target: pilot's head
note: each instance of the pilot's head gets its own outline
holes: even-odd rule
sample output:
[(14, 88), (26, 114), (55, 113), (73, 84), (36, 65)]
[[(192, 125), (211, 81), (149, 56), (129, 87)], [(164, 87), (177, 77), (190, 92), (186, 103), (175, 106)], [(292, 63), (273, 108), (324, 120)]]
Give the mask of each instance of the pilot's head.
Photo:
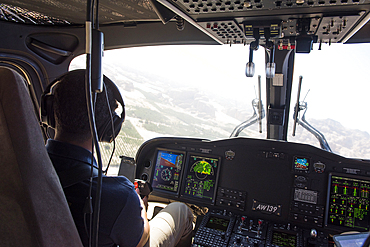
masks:
[[(85, 86), (85, 70), (75, 70), (67, 73), (57, 79), (57, 83), (53, 89), (53, 106), (55, 121), (56, 133), (57, 137), (61, 137), (65, 140), (71, 140), (84, 142), (91, 139), (91, 134), (87, 106)], [(124, 112), (120, 117), (115, 113), (115, 109), (118, 107), (117, 100), (121, 103), (124, 111), (123, 101), (117, 87), (105, 75), (103, 80), (105, 85), (103, 92), (97, 94), (95, 105), (95, 119), (98, 132), (99, 141), (111, 142), (119, 132), (122, 123), (124, 119)], [(112, 133), (112, 125), (110, 111), (112, 113), (114, 125), (114, 133)], [(106, 97), (108, 95), (109, 103), (109, 107)]]

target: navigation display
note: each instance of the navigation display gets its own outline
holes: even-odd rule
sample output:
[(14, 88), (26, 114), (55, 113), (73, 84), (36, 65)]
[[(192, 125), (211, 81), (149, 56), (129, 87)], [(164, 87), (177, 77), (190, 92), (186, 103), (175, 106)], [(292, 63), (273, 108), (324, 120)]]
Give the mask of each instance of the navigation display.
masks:
[(189, 155), (187, 165), (186, 171), (184, 179), (184, 183), (183, 196), (187, 196), (205, 200), (214, 203), (215, 196), (215, 192), (218, 175), (219, 165), (219, 158), (209, 157), (210, 156)]
[(153, 179), (152, 186), (154, 188), (161, 189), (166, 191), (173, 192), (177, 193), (180, 185), (181, 173), (183, 168), (184, 158), (184, 153), (179, 152), (175, 152), (163, 150), (159, 150), (157, 154), (156, 162)]
[(327, 224), (335, 226), (343, 226), (362, 231), (369, 230), (369, 208), (370, 200), (369, 196), (370, 186), (370, 182), (368, 178), (353, 175), (338, 175), (330, 174), (329, 177), (328, 200), (327, 211)]

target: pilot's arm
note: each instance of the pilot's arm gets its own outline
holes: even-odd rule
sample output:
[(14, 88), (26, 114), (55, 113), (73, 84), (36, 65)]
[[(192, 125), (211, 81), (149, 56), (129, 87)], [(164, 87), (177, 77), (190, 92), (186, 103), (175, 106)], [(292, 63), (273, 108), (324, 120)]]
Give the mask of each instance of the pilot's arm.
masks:
[(104, 216), (105, 221), (114, 221), (113, 226), (109, 233), (107, 232), (102, 232), (102, 234), (109, 234), (109, 238), (117, 245), (123, 247), (144, 246), (149, 238), (149, 224), (144, 203), (136, 191), (132, 183), (126, 179), (118, 179), (111, 179), (119, 183), (123, 186), (118, 186), (108, 193), (101, 195), (107, 198), (112, 197), (112, 200), (102, 200), (103, 204), (108, 204), (104, 207), (110, 209), (104, 211)]
[[(140, 241), (137, 246), (137, 247), (141, 247), (145, 245), (149, 238), (149, 234), (150, 230), (149, 223), (147, 218), (147, 214), (146, 209), (147, 207), (143, 201), (138, 193), (138, 195), (141, 205), (142, 209), (141, 212), (141, 216), (143, 220), (144, 224), (143, 234), (142, 235)], [(146, 200), (148, 199), (147, 195), (145, 198), (144, 196), (144, 200)], [(140, 192), (138, 190), (137, 188), (137, 192)]]

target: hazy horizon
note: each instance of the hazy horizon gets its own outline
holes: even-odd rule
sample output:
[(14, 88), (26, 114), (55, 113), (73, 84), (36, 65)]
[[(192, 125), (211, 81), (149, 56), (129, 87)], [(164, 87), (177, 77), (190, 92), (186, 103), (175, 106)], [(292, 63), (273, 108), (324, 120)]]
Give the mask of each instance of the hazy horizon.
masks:
[[(165, 125), (159, 124), (158, 119), (153, 119), (153, 115), (143, 109), (151, 109), (155, 112), (162, 112), (163, 118), (174, 119), (184, 119), (180, 113), (194, 119), (189, 122), (195, 128), (203, 128), (202, 118), (209, 119), (212, 132), (203, 129), (214, 138), (228, 138), (235, 126), (249, 118), (253, 113), (251, 102), (256, 96), (257, 80), (259, 73), (262, 77), (262, 101), (266, 109), (264, 66), (264, 52), (262, 48), (255, 55), (256, 72), (254, 78), (247, 78), (244, 73), (246, 63), (248, 59), (248, 46), (235, 45), (231, 46), (170, 46), (127, 48), (121, 50), (105, 51), (103, 63), (104, 73), (119, 85), (124, 96), (128, 119), (132, 121), (131, 125), (144, 136), (166, 136), (170, 130)], [(337, 66), (344, 60), (335, 59), (337, 55), (346, 60), (346, 56), (340, 53), (343, 46), (337, 44), (330, 46), (324, 46), (321, 51), (315, 49), (309, 54), (296, 54), (296, 63), (294, 76), (291, 107), (294, 107), (297, 92), (298, 76), (303, 75), (301, 101), (305, 97), (308, 90), (311, 90), (306, 99), (308, 106), (306, 118), (311, 124), (325, 135), (331, 147), (335, 146), (344, 152), (343, 156), (351, 155), (355, 152), (350, 147), (362, 148), (343, 135), (348, 134), (368, 139), (370, 128), (366, 123), (366, 118), (360, 105), (366, 105), (367, 97), (355, 97), (367, 93), (370, 84), (363, 81), (348, 82), (348, 76), (333, 72), (332, 66)], [(288, 141), (303, 142), (319, 147), (318, 142), (314, 137), (300, 126), (297, 127), (304, 140), (292, 136), (291, 123), (288, 130)], [(370, 63), (366, 61), (359, 66), (354, 62), (346, 67), (351, 72), (350, 79), (362, 77), (353, 69), (362, 70)], [(200, 135), (187, 127), (179, 125), (177, 135)], [(251, 127), (243, 132), (258, 138), (266, 139), (266, 131), (260, 134), (252, 129), (256, 127)], [(331, 133), (328, 127), (331, 119), (349, 130), (339, 127), (338, 133)], [(71, 69), (84, 67), (85, 62), (83, 56), (72, 63)], [(187, 102), (194, 102), (205, 112), (201, 113), (196, 109), (191, 113), (193, 106)], [(158, 132), (151, 132), (150, 128), (154, 128), (155, 123), (163, 129)], [(350, 47), (350, 54), (358, 52), (359, 47)], [(330, 56), (335, 60), (327, 66), (320, 65), (326, 63)], [(369, 44), (361, 54), (370, 54)], [(155, 98), (161, 99), (164, 103), (153, 103)], [(137, 119), (142, 119), (147, 121), (146, 127)], [(364, 89), (360, 91), (356, 83), (360, 84)], [(367, 141), (362, 141), (364, 146), (370, 145)], [(293, 122), (291, 109), (289, 121)], [(321, 124), (316, 127), (311, 121)], [(370, 158), (370, 154), (360, 158)], [(265, 130), (266, 123), (264, 118), (263, 126)], [(364, 131), (363, 135), (355, 130)], [(176, 106), (176, 101), (182, 105)], [(357, 152), (363, 155), (363, 150)], [(338, 126), (332, 121), (333, 126)], [(353, 95), (354, 90), (357, 94)], [(363, 119), (359, 118), (362, 114)], [(341, 143), (338, 147), (337, 142)]]

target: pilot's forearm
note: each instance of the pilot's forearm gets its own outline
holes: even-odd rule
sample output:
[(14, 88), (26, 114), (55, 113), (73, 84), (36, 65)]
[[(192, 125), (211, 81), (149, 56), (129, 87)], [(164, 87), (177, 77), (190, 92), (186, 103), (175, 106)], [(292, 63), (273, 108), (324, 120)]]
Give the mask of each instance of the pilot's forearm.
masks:
[(145, 245), (149, 238), (149, 234), (150, 230), (149, 223), (147, 217), (146, 207), (143, 201), (138, 194), (140, 202), (142, 208), (141, 212), (141, 216), (143, 220), (144, 224), (144, 228), (142, 236), (138, 245), (137, 246), (137, 247), (141, 247)]

